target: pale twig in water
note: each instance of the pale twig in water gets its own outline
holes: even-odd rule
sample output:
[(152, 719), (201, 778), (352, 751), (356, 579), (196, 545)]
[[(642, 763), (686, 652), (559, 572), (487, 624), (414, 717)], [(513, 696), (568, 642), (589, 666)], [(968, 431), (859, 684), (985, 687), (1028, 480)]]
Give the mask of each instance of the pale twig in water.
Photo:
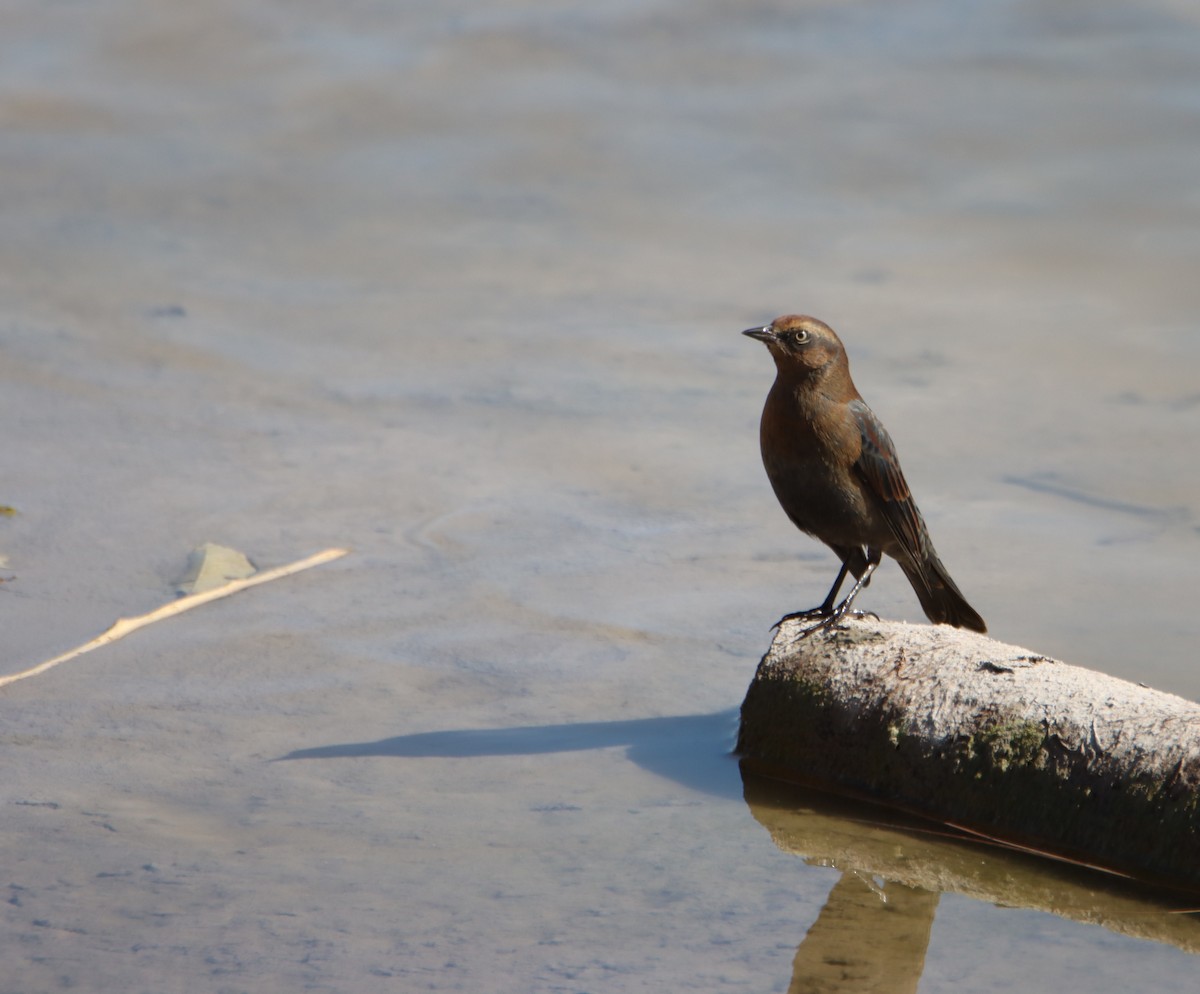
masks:
[(295, 562), (261, 572), (249, 577), (232, 581), (219, 587), (177, 599), (141, 616), (119, 619), (104, 633), (85, 644), (27, 670), (0, 678), (0, 687), (40, 674), (62, 663), (119, 639), (147, 625), (182, 613), (191, 609), (260, 584), (275, 580), (331, 561), (346, 555), (349, 549), (332, 548)]

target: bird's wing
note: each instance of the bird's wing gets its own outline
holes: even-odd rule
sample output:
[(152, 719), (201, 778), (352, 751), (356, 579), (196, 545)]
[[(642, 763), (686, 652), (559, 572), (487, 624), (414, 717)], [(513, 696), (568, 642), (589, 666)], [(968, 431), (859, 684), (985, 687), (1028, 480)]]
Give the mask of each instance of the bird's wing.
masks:
[(893, 442), (883, 425), (862, 399), (854, 399), (848, 405), (859, 428), (862, 443), (860, 455), (853, 467), (868, 489), (878, 500), (878, 506), (897, 541), (920, 563), (927, 555), (928, 533), (901, 469)]

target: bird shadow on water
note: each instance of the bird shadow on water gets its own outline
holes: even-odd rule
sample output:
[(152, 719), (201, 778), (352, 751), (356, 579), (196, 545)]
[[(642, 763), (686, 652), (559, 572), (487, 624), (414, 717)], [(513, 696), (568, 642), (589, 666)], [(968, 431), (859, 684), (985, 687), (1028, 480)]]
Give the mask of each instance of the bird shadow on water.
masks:
[(742, 797), (742, 782), (732, 750), (737, 727), (738, 710), (730, 709), (710, 714), (524, 726), (495, 729), (462, 729), (408, 734), (372, 741), (341, 743), (296, 750), (276, 760), (339, 759), (362, 757), (425, 758), (463, 758), (549, 754), (624, 747), (629, 760), (646, 770), (700, 792), (731, 799)]

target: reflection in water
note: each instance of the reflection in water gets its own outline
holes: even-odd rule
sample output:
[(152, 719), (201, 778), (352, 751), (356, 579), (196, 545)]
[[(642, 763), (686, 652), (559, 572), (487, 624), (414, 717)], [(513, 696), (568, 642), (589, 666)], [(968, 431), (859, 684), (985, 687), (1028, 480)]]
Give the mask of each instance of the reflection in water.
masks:
[(1023, 907), (1106, 928), (1118, 933), (1170, 944), (1190, 953), (1200, 952), (1200, 914), (1188, 911), (1196, 903), (1062, 863), (987, 846), (955, 836), (936, 826), (883, 809), (814, 792), (749, 774), (743, 766), (744, 797), (752, 812), (781, 850), (798, 855), (811, 864), (838, 868), (842, 873), (797, 951), (789, 994), (869, 994), (917, 991), (940, 893), (951, 892), (1006, 907)]
[(859, 871), (846, 870), (832, 889), (821, 912), (796, 951), (789, 994), (868, 994), (913, 994), (919, 986), (939, 893), (873, 878)]
[[(768, 830), (777, 847), (814, 865), (837, 868), (841, 874), (796, 952), (788, 994), (904, 994), (918, 990), (940, 894), (948, 892), (1003, 906), (1039, 910), (1139, 938), (1168, 943), (1190, 953), (1200, 952), (1200, 917), (1164, 895), (1095, 872), (970, 841), (939, 826), (887, 810), (807, 790), (751, 774), (741, 766), (741, 793), (755, 819)], [(544, 754), (619, 747), (641, 767), (698, 791), (725, 798), (736, 798), (738, 778), (727, 750), (737, 721), (734, 710), (710, 714), (486, 729), (462, 729), (401, 735), (379, 740), (329, 744), (292, 751), (281, 760), (327, 760), (378, 757), (418, 760)]]

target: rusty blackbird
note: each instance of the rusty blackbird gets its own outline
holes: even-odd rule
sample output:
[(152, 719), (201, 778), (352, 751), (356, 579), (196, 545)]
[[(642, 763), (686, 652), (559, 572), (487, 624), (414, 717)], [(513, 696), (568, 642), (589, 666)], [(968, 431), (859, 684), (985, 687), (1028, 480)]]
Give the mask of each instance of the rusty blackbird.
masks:
[[(775, 493), (787, 516), (798, 528), (828, 545), (842, 561), (841, 569), (824, 602), (816, 608), (787, 615), (777, 623), (797, 618), (821, 619), (802, 634), (809, 634), (835, 623), (849, 611), (856, 595), (868, 582), (884, 552), (898, 561), (930, 621), (985, 632), (985, 622), (963, 597), (939, 558), (904, 477), (890, 436), (855, 388), (842, 342), (829, 326), (810, 316), (788, 315), (742, 333), (765, 343), (776, 363), (777, 375), (765, 403), (760, 426), (762, 460)], [(857, 582), (842, 603), (834, 603), (848, 572)]]

